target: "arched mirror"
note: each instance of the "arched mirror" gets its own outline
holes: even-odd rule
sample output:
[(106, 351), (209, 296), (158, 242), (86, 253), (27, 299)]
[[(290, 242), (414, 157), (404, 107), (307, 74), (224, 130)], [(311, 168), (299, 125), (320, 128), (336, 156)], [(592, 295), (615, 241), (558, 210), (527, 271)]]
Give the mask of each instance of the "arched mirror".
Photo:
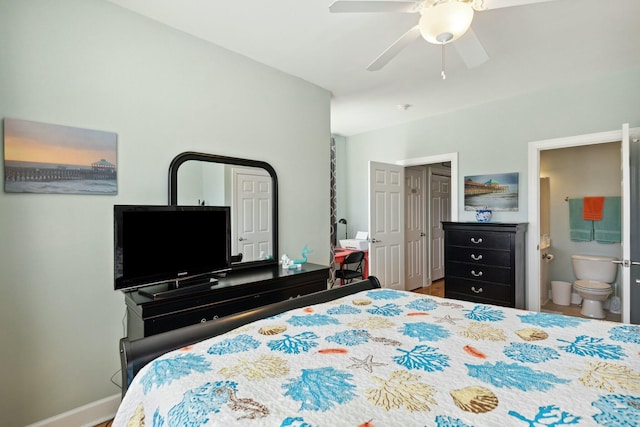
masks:
[(194, 152), (185, 152), (176, 156), (172, 161), (169, 168), (169, 205), (196, 205), (231, 206), (232, 268), (241, 268), (269, 264), (278, 264), (278, 200), (277, 177), (274, 169), (266, 162)]

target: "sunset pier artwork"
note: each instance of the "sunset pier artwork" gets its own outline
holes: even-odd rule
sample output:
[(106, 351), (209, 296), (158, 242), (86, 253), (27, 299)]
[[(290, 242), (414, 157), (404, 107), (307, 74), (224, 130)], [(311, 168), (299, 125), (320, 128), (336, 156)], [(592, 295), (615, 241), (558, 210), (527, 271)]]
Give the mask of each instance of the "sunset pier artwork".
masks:
[(5, 166), (5, 181), (15, 182), (18, 181), (53, 181), (76, 180), (117, 180), (116, 166), (103, 159), (92, 164), (90, 168), (77, 168), (59, 165), (51, 165), (51, 168), (44, 165), (37, 167), (15, 166)]
[(117, 135), (111, 132), (9, 118), (4, 118), (4, 192), (9, 193), (85, 194), (117, 195)]
[(493, 211), (518, 211), (518, 173), (498, 173), (496, 174), (490, 174), (469, 176), (465, 176), (464, 181), (464, 209), (470, 211), (477, 211), (480, 209), (487, 209)]
[(494, 180), (490, 180), (486, 182), (482, 183), (469, 180), (465, 180), (464, 195), (475, 195), (495, 193), (505, 193), (510, 191), (509, 185), (502, 185), (498, 182)]

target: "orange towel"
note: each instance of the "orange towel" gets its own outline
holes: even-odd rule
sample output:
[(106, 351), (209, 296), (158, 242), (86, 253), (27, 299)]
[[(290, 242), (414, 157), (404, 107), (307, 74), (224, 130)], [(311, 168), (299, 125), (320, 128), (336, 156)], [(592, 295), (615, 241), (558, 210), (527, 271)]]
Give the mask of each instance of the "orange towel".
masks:
[(583, 202), (583, 220), (591, 220), (598, 221), (602, 220), (602, 215), (605, 197), (601, 196), (595, 197), (584, 197)]

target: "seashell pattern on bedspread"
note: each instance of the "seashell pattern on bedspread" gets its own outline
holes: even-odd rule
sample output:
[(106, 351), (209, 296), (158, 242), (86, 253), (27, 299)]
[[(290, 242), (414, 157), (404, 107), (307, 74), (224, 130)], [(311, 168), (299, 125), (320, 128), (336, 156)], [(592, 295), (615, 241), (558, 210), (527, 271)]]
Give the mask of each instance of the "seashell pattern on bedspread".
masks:
[(374, 289), (311, 307), (292, 310), (164, 355), (145, 366), (134, 379), (119, 408), (113, 426), (242, 426), (307, 427), (368, 426), (372, 427), (475, 426), (640, 426), (640, 326), (527, 311), (446, 299), (390, 289)]

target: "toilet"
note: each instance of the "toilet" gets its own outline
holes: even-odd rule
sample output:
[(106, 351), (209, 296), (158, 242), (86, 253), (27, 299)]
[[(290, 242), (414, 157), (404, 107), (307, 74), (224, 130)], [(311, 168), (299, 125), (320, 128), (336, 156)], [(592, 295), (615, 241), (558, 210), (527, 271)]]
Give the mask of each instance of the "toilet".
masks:
[(573, 288), (582, 298), (582, 305), (581, 314), (586, 317), (600, 319), (605, 318), (603, 307), (603, 302), (606, 301), (612, 290), (611, 283), (615, 282), (617, 271), (617, 265), (612, 261), (617, 261), (617, 258), (605, 256), (581, 255), (572, 255), (572, 262), (573, 270), (577, 280), (573, 284)]

